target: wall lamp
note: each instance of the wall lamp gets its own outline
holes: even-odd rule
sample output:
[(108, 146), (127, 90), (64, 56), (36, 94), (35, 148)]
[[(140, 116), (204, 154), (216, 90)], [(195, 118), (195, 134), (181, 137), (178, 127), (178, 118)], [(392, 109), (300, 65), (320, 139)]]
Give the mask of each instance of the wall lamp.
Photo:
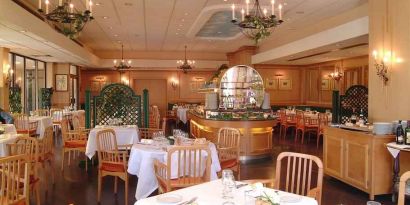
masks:
[(176, 79), (172, 78), (171, 81), (171, 85), (174, 90), (176, 89), (178, 85), (178, 81)]
[(389, 62), (390, 64), (395, 63), (400, 63), (403, 61), (400, 57), (396, 57), (394, 53), (391, 51), (386, 51), (382, 50), (380, 53), (376, 50), (373, 50), (372, 54), (374, 59), (374, 65), (376, 69), (377, 74), (382, 80), (384, 85), (386, 85), (389, 80), (388, 73), (389, 68), (388, 66)]

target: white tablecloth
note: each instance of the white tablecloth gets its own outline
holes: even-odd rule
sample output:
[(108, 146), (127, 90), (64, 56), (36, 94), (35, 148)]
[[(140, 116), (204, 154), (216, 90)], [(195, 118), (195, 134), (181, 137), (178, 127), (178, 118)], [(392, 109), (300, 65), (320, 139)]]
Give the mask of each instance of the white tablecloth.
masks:
[(178, 119), (184, 123), (185, 124), (186, 124), (188, 119), (187, 118), (187, 111), (190, 109), (186, 108), (180, 107), (177, 110), (177, 115)]
[[(186, 201), (191, 199), (194, 197), (198, 197), (196, 201), (197, 205), (221, 205), (225, 201), (222, 197), (222, 192), (223, 188), (221, 180), (215, 180), (210, 182), (209, 182), (178, 190), (163, 194), (163, 195), (172, 194), (176, 194), (182, 196), (182, 201)], [(315, 199), (308, 197), (293, 194), (285, 192), (279, 191), (279, 196), (281, 199), (280, 205), (317, 205), (317, 201)], [(245, 186), (234, 191), (234, 197), (232, 201), (237, 205), (245, 205), (245, 191), (250, 190), (250, 186)], [(134, 205), (152, 205), (161, 204), (157, 202), (157, 195), (149, 198), (138, 200)], [(287, 199), (290, 200), (290, 197), (299, 199), (299, 202), (287, 203), (283, 201)]]
[(50, 126), (53, 126), (52, 118), (47, 116), (33, 116), (28, 119), (32, 122), (36, 121), (38, 122), (37, 133), (38, 134), (40, 139), (44, 137), (44, 133), (46, 128)]
[(397, 142), (391, 142), (387, 144), (386, 145), (388, 150), (393, 157), (394, 158), (396, 158), (400, 152), (401, 151), (410, 151), (410, 145), (403, 145), (405, 144), (401, 145), (395, 143)]
[(0, 157), (4, 157), (8, 156), (8, 152), (7, 145), (8, 144), (14, 143), (17, 137), (22, 135), (18, 134), (12, 133), (14, 134), (1, 134), (0, 137)]
[[(167, 158), (167, 152), (161, 149), (156, 149), (154, 146), (150, 145), (135, 144), (131, 150), (130, 158), (128, 164), (128, 173), (138, 176), (138, 182), (136, 191), (135, 196), (137, 200), (142, 199), (147, 197), (158, 188), (157, 180), (154, 173), (154, 169), (153, 165), (154, 159), (158, 159), (162, 162), (166, 162)], [(212, 161), (211, 170), (211, 180), (217, 179), (217, 172), (221, 171), (220, 163), (218, 157), (216, 148), (214, 144), (210, 142), (209, 147), (211, 151), (211, 157)], [(176, 159), (174, 163), (177, 163)], [(173, 166), (171, 167), (176, 167), (177, 165)]]
[(0, 129), (1, 127), (4, 131), (4, 134), (16, 134), (17, 132), (14, 124), (0, 124)]
[(86, 155), (91, 159), (95, 154), (97, 150), (97, 143), (96, 138), (97, 132), (102, 130), (105, 129), (112, 129), (115, 131), (117, 140), (117, 145), (121, 145), (134, 144), (138, 142), (139, 141), (138, 128), (139, 127), (133, 126), (96, 126), (98, 127), (92, 129), (89, 134), (86, 149)]

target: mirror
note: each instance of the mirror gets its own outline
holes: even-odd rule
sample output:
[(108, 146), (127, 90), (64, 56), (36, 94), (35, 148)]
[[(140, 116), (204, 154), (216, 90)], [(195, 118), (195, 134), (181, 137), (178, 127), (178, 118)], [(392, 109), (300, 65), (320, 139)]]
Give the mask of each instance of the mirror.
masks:
[(231, 68), (226, 71), (223, 75), (220, 82), (220, 108), (237, 109), (247, 109), (260, 108), (264, 98), (264, 88), (263, 79), (257, 71), (251, 67), (243, 65), (239, 65)]

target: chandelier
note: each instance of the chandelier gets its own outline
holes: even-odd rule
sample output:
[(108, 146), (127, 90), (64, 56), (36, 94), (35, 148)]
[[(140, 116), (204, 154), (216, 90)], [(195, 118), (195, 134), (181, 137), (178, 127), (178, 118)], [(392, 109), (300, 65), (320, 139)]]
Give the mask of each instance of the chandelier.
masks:
[(115, 68), (119, 71), (127, 70), (127, 69), (131, 68), (131, 62), (132, 62), (131, 60), (125, 61), (123, 55), (123, 44), (121, 44), (121, 60), (119, 61), (115, 60), (113, 61), (114, 65)]
[(80, 11), (74, 8), (74, 4), (69, 0), (58, 0), (58, 5), (49, 13), (50, 1), (52, 0), (45, 0), (45, 13), (42, 6), (42, 0), (38, 0), (38, 11), (43, 14), (46, 20), (50, 23), (56, 26), (61, 33), (70, 38), (73, 39), (77, 38), (79, 34), (83, 29), (86, 23), (93, 20), (92, 11), (92, 4), (93, 6), (92, 0), (86, 0), (86, 11)]
[(250, 12), (249, 8), (250, 0), (245, 0), (246, 5), (241, 7), (241, 21), (238, 21), (235, 15), (235, 4), (232, 4), (232, 20), (231, 22), (238, 26), (243, 34), (247, 37), (255, 41), (255, 44), (257, 44), (266, 37), (270, 36), (272, 28), (273, 28), (283, 23), (282, 16), (282, 4), (278, 5), (279, 14), (279, 18), (276, 17), (275, 12), (275, 0), (271, 0), (271, 13), (269, 16), (267, 7), (262, 9), (259, 0), (255, 0), (253, 8)]
[(329, 74), (328, 76), (332, 79), (338, 82), (339, 82), (339, 80), (343, 77), (343, 73), (340, 70), (339, 66), (337, 65), (335, 65), (335, 67), (334, 71)]
[(179, 60), (178, 59), (177, 64), (181, 65), (177, 67), (179, 68), (177, 69), (182, 69), (183, 71), (183, 73), (187, 73), (188, 70), (192, 70), (193, 68), (194, 63), (195, 65), (195, 61), (193, 60), (187, 60), (186, 53), (187, 47), (185, 44), (185, 59), (183, 60)]

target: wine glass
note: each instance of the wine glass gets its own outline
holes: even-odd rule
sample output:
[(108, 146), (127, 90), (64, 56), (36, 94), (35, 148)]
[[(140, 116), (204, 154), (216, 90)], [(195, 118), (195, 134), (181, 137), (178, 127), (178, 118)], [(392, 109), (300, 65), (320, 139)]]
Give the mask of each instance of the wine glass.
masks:
[(233, 190), (236, 186), (235, 185), (235, 181), (234, 176), (232, 170), (226, 169), (222, 171), (222, 181), (223, 187), (222, 198), (226, 200), (223, 204), (224, 205), (233, 205), (236, 204), (232, 201), (233, 197)]

